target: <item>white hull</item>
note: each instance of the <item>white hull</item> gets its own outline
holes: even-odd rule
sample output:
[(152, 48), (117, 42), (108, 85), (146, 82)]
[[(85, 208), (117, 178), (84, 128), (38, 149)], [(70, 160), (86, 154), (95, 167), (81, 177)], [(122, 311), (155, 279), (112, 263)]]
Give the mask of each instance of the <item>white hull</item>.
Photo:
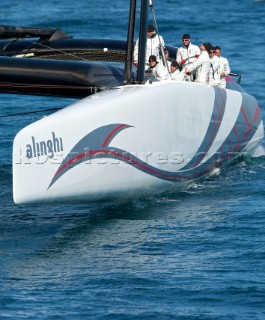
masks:
[(253, 97), (236, 91), (210, 87), (195, 83), (167, 81), (150, 84), (126, 86), (100, 93), (80, 101), (23, 129), (15, 138), (13, 154), (14, 202), (19, 203), (73, 201), (104, 201), (134, 198), (149, 194), (154, 194), (177, 188), (181, 185), (206, 175), (216, 168), (233, 159), (240, 153), (250, 151), (256, 147), (263, 138), (263, 126), (258, 105)]

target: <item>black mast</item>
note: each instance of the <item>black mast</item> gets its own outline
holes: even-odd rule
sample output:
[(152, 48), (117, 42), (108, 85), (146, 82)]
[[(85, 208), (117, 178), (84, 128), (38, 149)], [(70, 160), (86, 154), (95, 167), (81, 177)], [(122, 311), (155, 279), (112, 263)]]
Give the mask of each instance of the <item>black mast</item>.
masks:
[(124, 84), (127, 84), (132, 82), (132, 66), (133, 58), (134, 38), (135, 23), (136, 9), (136, 4), (137, 0), (131, 0), (130, 3), (129, 23), (128, 27), (127, 44), (127, 51), (125, 67), (124, 74)]
[(138, 61), (137, 78), (137, 82), (139, 83), (143, 83), (145, 78), (145, 62), (146, 50), (147, 34), (148, 14), (149, 0), (141, 0), (141, 11), (140, 20), (139, 41), (139, 46)]

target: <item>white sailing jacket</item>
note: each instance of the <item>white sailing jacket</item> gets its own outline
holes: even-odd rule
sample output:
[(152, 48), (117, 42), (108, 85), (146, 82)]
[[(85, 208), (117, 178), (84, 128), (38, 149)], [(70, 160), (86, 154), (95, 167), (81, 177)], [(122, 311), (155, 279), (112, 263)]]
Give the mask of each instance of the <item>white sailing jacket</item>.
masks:
[(169, 80), (171, 79), (167, 69), (162, 63), (157, 62), (156, 66), (153, 68), (148, 67), (151, 72), (152, 77), (158, 80)]
[(171, 80), (180, 81), (184, 81), (184, 76), (183, 72), (177, 69), (176, 71), (172, 73), (172, 71), (170, 74)]
[(203, 83), (204, 84), (208, 84), (209, 79), (210, 67), (210, 59), (207, 51), (201, 51), (199, 58), (197, 60), (190, 64), (185, 67), (184, 72), (191, 72), (195, 70), (196, 70), (196, 78), (195, 82)]
[[(148, 37), (147, 35), (146, 52), (146, 57), (145, 61), (147, 69), (149, 66), (149, 59), (150, 55), (154, 55), (156, 56), (158, 61), (162, 60), (161, 59), (160, 48), (160, 43), (161, 40), (161, 45), (164, 49), (165, 45), (165, 44), (162, 36), (158, 36), (156, 33), (153, 37)], [(134, 55), (133, 53), (134, 62), (137, 63), (138, 61), (139, 43), (139, 39), (137, 39), (134, 49)], [(159, 37), (160, 38), (160, 42), (159, 39)]]
[(185, 66), (197, 60), (197, 56), (201, 55), (200, 54), (200, 48), (196, 45), (194, 45), (190, 43), (187, 49), (185, 46), (180, 47), (177, 52), (176, 59), (180, 66), (183, 60), (186, 60), (184, 64), (181, 65)]
[[(224, 57), (220, 57), (219, 60), (220, 58), (220, 83), (221, 87), (226, 87), (226, 83), (225, 76), (230, 74), (228, 73), (232, 72), (231, 71), (228, 60)], [(224, 73), (224, 76), (222, 76), (222, 73)]]
[(212, 86), (220, 86), (220, 69), (221, 63), (220, 65), (220, 60), (217, 56), (213, 55), (210, 59), (211, 67), (209, 77), (209, 84)]

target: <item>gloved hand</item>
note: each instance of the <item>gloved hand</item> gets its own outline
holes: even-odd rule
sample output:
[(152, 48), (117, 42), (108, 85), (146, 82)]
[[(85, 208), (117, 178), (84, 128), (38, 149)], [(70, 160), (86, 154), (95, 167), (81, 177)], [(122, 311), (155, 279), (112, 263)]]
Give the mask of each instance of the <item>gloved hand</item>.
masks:
[(135, 61), (133, 62), (135, 67), (138, 67), (138, 62)]
[(191, 73), (190, 72), (186, 72), (186, 75), (191, 75)]
[(186, 63), (186, 59), (184, 59), (181, 61), (181, 65), (184, 65)]
[(200, 55), (198, 54), (194, 55), (197, 57), (195, 58), (199, 58)]

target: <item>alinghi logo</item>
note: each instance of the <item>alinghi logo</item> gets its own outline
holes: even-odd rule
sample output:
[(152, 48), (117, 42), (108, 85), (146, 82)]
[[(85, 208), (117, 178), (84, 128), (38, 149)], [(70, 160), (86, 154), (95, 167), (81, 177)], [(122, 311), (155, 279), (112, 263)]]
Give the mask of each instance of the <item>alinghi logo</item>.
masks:
[(62, 138), (58, 138), (56, 137), (54, 132), (52, 132), (52, 137), (50, 140), (37, 142), (34, 136), (31, 137), (31, 144), (27, 144), (26, 147), (26, 157), (29, 159), (42, 156), (48, 156), (49, 158), (53, 158), (55, 152), (62, 152), (63, 150), (63, 143)]

